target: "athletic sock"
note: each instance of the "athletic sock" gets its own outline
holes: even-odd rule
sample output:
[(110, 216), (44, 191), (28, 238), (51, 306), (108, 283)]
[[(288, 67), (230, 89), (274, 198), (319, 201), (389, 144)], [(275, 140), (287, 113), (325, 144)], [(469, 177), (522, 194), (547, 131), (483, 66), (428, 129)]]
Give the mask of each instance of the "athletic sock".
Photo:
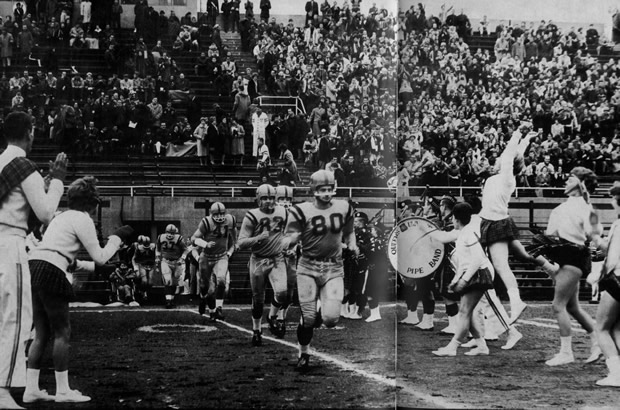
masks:
[(299, 356), (300, 358), (301, 354), (307, 354), (309, 351), (309, 343), (308, 345), (304, 345), (298, 344), (299, 350)]
[(560, 337), (561, 343), (560, 353), (568, 353), (572, 354), (572, 336), (566, 336), (564, 337)]
[(216, 299), (216, 308), (219, 307), (223, 307), (224, 300), (222, 299)]
[(519, 289), (517, 288), (511, 288), (513, 289), (508, 289), (507, 291), (511, 305), (518, 302), (521, 302), (521, 298), (520, 296)]
[(67, 393), (71, 390), (70, 389), (68, 381), (68, 371), (69, 370), (61, 372), (55, 371), (56, 389), (56, 393)]
[(254, 319), (253, 317), (252, 322), (253, 326), (253, 330), (261, 330), (261, 324), (262, 318)]
[(269, 316), (270, 318), (277, 315), (279, 310), (279, 307), (277, 307), (272, 304), (271, 304), (269, 312)]
[(27, 375), (26, 382), (26, 390), (29, 391), (39, 391), (39, 383), (40, 369), (27, 368), (26, 375)]

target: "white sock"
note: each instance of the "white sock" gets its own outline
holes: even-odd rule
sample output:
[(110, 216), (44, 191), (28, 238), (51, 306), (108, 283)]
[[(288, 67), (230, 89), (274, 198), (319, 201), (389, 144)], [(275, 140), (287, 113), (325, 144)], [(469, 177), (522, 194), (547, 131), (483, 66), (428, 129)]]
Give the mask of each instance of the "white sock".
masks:
[(259, 332), (261, 328), (261, 324), (262, 318), (256, 319), (252, 318), (253, 328), (253, 330), (259, 330)]
[(26, 373), (27, 378), (26, 379), (26, 391), (39, 391), (39, 383), (40, 369), (27, 368)]
[(219, 307), (223, 307), (224, 300), (222, 299), (216, 299), (216, 308)]
[(476, 339), (477, 348), (485, 348), (487, 347), (486, 343), (486, 339), (485, 341), (484, 337), (479, 337), (481, 338)]
[(587, 334), (590, 336), (591, 343), (591, 346), (597, 346), (598, 344), (597, 336), (595, 331), (593, 331)]
[(299, 356), (301, 356), (301, 354), (308, 353), (309, 349), (309, 344), (307, 345), (302, 345), (298, 344), (299, 348)]
[(269, 317), (272, 317), (277, 315), (279, 308), (271, 304), (269, 312)]
[(447, 347), (456, 350), (461, 344), (462, 343), (455, 338), (452, 338)]
[(68, 393), (70, 390), (68, 379), (68, 371), (69, 370), (61, 372), (55, 371), (56, 389), (56, 393)]
[(513, 289), (508, 289), (507, 292), (510, 300), (511, 306), (516, 303), (521, 302), (521, 299), (520, 295), (519, 290), (518, 288), (511, 288)]
[(563, 337), (560, 337), (561, 341), (561, 347), (560, 352), (563, 353), (572, 353), (572, 336), (567, 336)]
[(285, 320), (288, 309), (288, 308), (284, 309), (280, 309), (278, 312), (278, 316), (277, 314), (279, 320)]

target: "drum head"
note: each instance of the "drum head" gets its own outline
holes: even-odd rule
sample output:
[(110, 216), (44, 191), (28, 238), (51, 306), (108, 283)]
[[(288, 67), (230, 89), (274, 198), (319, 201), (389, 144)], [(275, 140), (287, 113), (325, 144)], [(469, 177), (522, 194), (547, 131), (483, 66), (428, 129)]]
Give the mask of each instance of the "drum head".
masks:
[(445, 248), (444, 244), (431, 239), (430, 232), (438, 230), (437, 225), (426, 219), (418, 217), (411, 217), (398, 222), (389, 235), (387, 251), (390, 262), (396, 271), (405, 277), (414, 278), (419, 278), (427, 276), (435, 272), (441, 264), (444, 258)]

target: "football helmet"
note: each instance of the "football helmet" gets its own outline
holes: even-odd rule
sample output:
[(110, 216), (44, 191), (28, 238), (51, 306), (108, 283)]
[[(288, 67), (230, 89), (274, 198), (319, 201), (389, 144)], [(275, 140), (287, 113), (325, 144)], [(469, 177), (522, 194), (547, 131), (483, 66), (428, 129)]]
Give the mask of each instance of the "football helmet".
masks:
[[(335, 195), (335, 181), (334, 174), (328, 171), (324, 170), (320, 170), (313, 173), (310, 178), (310, 184), (311, 192), (314, 194), (315, 198), (323, 202), (329, 203)], [(328, 187), (329, 189), (323, 192), (317, 192), (324, 187)]]
[(138, 238), (138, 241), (137, 241), (139, 245), (148, 246), (150, 245), (150, 239), (149, 237), (144, 235), (140, 235)]
[(211, 205), (210, 210), (210, 214), (212, 218), (216, 223), (220, 224), (225, 222), (226, 214), (226, 209), (224, 205), (220, 202), (215, 202)]
[(293, 188), (288, 186), (282, 185), (276, 186), (276, 202), (280, 205), (284, 206), (286, 209), (292, 205), (293, 195)]
[(165, 232), (168, 234), (174, 235), (178, 233), (178, 228), (173, 224), (168, 224), (166, 227)]
[(262, 211), (268, 211), (273, 209), (275, 205), (276, 189), (272, 185), (268, 184), (262, 184), (257, 188), (256, 193), (256, 197), (257, 203), (259, 207)]

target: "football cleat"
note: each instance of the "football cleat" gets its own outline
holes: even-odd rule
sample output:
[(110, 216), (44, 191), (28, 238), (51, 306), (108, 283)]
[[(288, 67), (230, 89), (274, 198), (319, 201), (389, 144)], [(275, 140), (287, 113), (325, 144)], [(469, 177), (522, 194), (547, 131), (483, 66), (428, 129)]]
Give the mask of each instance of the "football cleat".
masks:
[(307, 353), (302, 353), (298, 359), (295, 369), (296, 371), (301, 372), (307, 372), (309, 369), (309, 354)]
[(277, 320), (277, 324), (278, 332), (276, 335), (277, 337), (281, 339), (284, 338), (284, 337), (286, 333), (286, 324), (285, 320)]
[(269, 329), (272, 335), (276, 336), (278, 335), (278, 325), (277, 321), (276, 316), (271, 316), (273, 317), (268, 317), (267, 320), (269, 325)]
[(256, 347), (262, 346), (262, 332), (259, 330), (254, 330), (253, 332), (252, 341), (252, 345)]
[(206, 311), (206, 299), (201, 297), (198, 310), (200, 315), (204, 315)]
[(222, 311), (222, 307), (217, 307), (214, 313), (214, 316), (216, 320), (220, 320), (222, 321), (224, 320), (224, 316)]

